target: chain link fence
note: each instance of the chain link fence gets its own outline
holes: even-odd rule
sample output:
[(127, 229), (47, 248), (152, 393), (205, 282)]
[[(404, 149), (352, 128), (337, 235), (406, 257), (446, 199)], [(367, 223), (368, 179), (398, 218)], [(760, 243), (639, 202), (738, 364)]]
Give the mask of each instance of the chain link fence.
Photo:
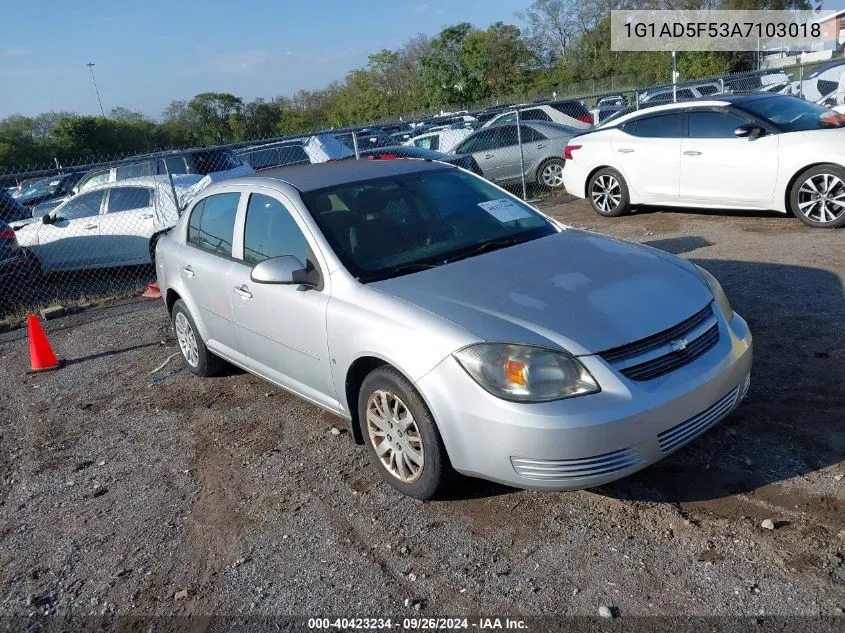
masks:
[(12, 169), (0, 174), (0, 311), (0, 319), (15, 320), (36, 309), (57, 303), (65, 306), (140, 294), (155, 278), (153, 264), (156, 240), (176, 223), (191, 199), (213, 182), (270, 168), (347, 160), (384, 160), (405, 158), (439, 160), (467, 169), (529, 200), (562, 190), (566, 147), (572, 137), (629, 112), (658, 105), (741, 92), (766, 92), (798, 95), (824, 104), (835, 97), (842, 62), (812, 67), (796, 66), (630, 90), (617, 90), (564, 99), (539, 99), (531, 103), (488, 106), (482, 109), (415, 117), (353, 129), (316, 131), (308, 135), (257, 140), (230, 146), (170, 150), (141, 156), (103, 157), (99, 162), (80, 161), (78, 165), (56, 164), (38, 169)]

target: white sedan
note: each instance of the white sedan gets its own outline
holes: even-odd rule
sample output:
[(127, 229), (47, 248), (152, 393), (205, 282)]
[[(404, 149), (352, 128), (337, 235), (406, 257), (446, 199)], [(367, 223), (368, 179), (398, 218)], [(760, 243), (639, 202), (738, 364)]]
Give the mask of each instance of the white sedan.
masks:
[(588, 133), (573, 138), (565, 151), (564, 187), (570, 194), (587, 199), (599, 214), (611, 217), (623, 215), (634, 205), (655, 205), (686, 207), (736, 209), (768, 209), (793, 214), (809, 226), (831, 228), (845, 226), (845, 115), (792, 96), (757, 93), (658, 106), (626, 114)]
[[(136, 178), (96, 186), (71, 198), (42, 218), (26, 224), (13, 224), (19, 245), (34, 255), (40, 263), (42, 272), (46, 274), (62, 271), (144, 264), (150, 264), (158, 236), (178, 222), (180, 209), (211, 181), (206, 177), (195, 175), (173, 176), (174, 186), (163, 176)], [(174, 190), (179, 201), (178, 209), (173, 200)]]

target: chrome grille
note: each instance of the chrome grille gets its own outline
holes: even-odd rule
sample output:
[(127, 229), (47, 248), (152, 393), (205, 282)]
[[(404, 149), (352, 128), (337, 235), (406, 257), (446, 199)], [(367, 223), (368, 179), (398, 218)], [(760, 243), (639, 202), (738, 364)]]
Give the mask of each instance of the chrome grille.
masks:
[(555, 460), (534, 459), (511, 457), (511, 461), (515, 471), (524, 478), (543, 480), (566, 480), (597, 476), (619, 472), (640, 465), (644, 461), (633, 447), (629, 447), (605, 454), (583, 458)]
[(703, 433), (731, 412), (737, 401), (739, 388), (734, 388), (731, 392), (704, 411), (693, 417), (673, 427), (658, 434), (658, 439), (661, 450), (666, 453), (670, 452), (691, 441)]
[(702, 310), (675, 326), (659, 333), (631, 343), (602, 352), (598, 355), (613, 365), (616, 370), (631, 380), (642, 381), (649, 380), (668, 373), (695, 360), (716, 345), (720, 335), (717, 321), (711, 303)]

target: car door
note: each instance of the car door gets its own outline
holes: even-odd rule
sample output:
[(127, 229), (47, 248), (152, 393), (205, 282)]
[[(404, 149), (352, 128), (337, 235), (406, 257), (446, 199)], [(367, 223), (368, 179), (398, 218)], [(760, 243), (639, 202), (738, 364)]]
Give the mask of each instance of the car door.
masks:
[(630, 188), (645, 200), (677, 200), (679, 194), (682, 111), (673, 111), (667, 113), (639, 117), (624, 124), (613, 133), (611, 143), (617, 163)]
[(773, 198), (777, 179), (779, 138), (777, 134), (768, 134), (752, 137), (736, 137), (735, 128), (750, 122), (737, 114), (716, 110), (687, 111), (687, 136), (682, 140), (681, 162), (680, 199), (697, 202), (710, 200), (715, 203), (770, 202)]
[(220, 350), (227, 355), (233, 355), (237, 349), (237, 339), (228, 282), (229, 272), (233, 264), (232, 249), (234, 238), (236, 217), (241, 196), (240, 192), (227, 192), (207, 196), (191, 210), (186, 245), (182, 250), (180, 274), (185, 290), (205, 332), (206, 342), (211, 350)]
[(227, 289), (233, 306), (240, 351), (247, 357), (253, 369), (282, 385), (325, 405), (336, 406), (326, 335), (326, 315), (329, 293), (322, 284), (315, 288), (293, 285), (262, 284), (253, 282), (250, 275), (253, 267), (266, 259), (288, 255), (296, 256), (305, 266), (313, 266), (319, 270), (321, 266), (305, 234), (307, 230), (290, 210), (294, 206), (278, 192), (260, 190), (249, 193), (244, 222), (242, 252), (230, 269)]
[(45, 271), (76, 269), (97, 266), (104, 261), (105, 257), (99, 235), (100, 214), (105, 192), (101, 190), (79, 194), (49, 214), (53, 223), (38, 225), (38, 244), (29, 247), (40, 260)]
[[(474, 155), (486, 178), (496, 182), (507, 182), (519, 179), (520, 160), (517, 125), (513, 124), (495, 125), (490, 130), (494, 131), (494, 136), (487, 150)], [(481, 161), (477, 158), (481, 155)]]
[(495, 160), (496, 155), (493, 148), (498, 126), (495, 127), (485, 128), (475, 133), (457, 146), (452, 153), (455, 154), (472, 154), (484, 177), (492, 180), (496, 165)]
[(108, 190), (104, 212), (100, 219), (100, 235), (109, 265), (123, 265), (148, 263), (152, 260), (149, 247), (150, 240), (156, 229), (156, 215), (154, 205), (154, 189), (147, 187), (135, 186), (113, 187)]

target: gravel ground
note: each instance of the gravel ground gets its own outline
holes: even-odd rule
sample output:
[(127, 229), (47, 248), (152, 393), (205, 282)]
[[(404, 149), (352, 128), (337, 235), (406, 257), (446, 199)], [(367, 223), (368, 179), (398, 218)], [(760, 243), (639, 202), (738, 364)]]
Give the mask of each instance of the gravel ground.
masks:
[(811, 616), (801, 627), (812, 631), (812, 617), (829, 617), (840, 630), (845, 599), (845, 321), (843, 231), (811, 230), (793, 219), (765, 213), (645, 211), (620, 219), (602, 219), (580, 203), (561, 198), (541, 203), (546, 211), (570, 224), (656, 246), (701, 264), (716, 275), (755, 335), (755, 365), (750, 399), (724, 422), (670, 458), (630, 478), (590, 491), (539, 494), (461, 478), (449, 499), (423, 503), (404, 498), (381, 481), (340, 420), (255, 377), (235, 370), (215, 380), (194, 378), (176, 357), (152, 376), (150, 372), (177, 351), (161, 301), (135, 302), (89, 310), (47, 324), (53, 346), (68, 364), (57, 372), (27, 376), (28, 348), (23, 329), (0, 334), (0, 586), (0, 616), (34, 617), (40, 614), (173, 615), (424, 616), (513, 615), (597, 616), (602, 605), (622, 620), (636, 616)]

